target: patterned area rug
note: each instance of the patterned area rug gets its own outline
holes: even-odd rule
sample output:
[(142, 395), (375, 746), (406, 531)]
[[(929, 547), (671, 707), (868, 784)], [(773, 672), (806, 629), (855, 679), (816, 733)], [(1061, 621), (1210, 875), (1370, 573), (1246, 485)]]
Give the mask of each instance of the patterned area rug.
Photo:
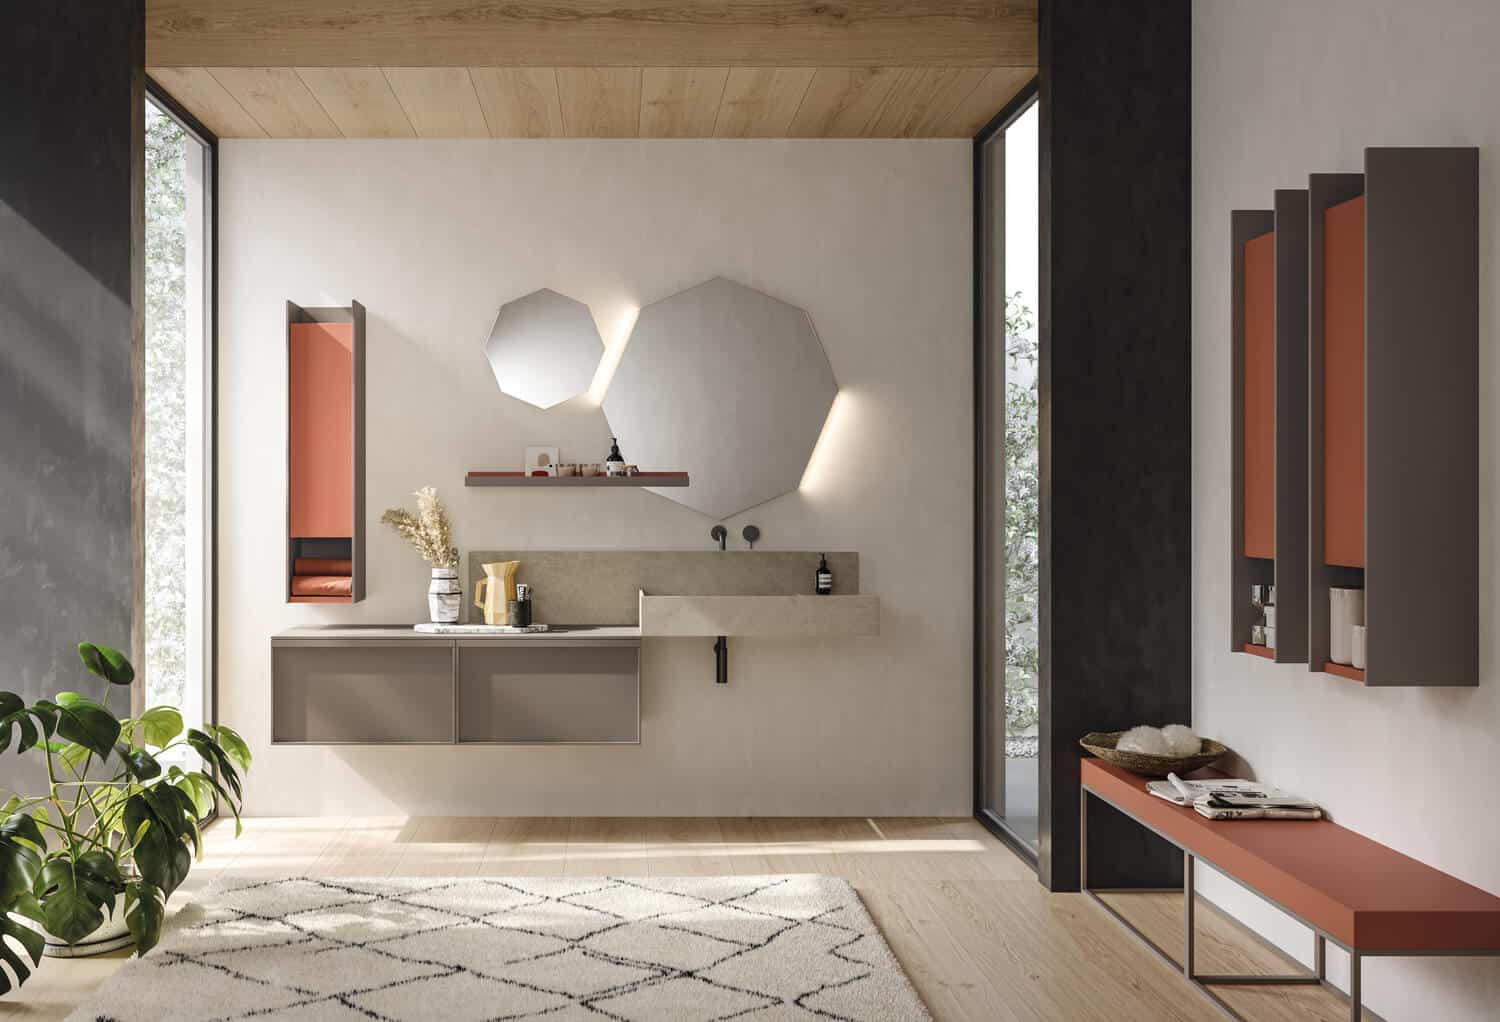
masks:
[(96, 1022), (264, 1018), (284, 1022), (342, 1022), (346, 1020), (625, 1020), (629, 1022), (772, 1022), (816, 1018), (871, 1022), (905, 1022), (930, 1018), (853, 889), (839, 878), (800, 876), (649, 878), (292, 879), (230, 883), (182, 910), (158, 949), (126, 963), (69, 1022)]

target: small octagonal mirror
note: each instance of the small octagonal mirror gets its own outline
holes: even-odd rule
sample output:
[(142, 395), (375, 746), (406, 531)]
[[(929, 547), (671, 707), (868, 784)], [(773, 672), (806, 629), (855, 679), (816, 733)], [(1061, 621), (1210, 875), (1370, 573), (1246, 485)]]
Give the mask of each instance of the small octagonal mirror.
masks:
[(541, 289), (502, 305), (484, 350), (499, 386), (503, 392), (544, 410), (588, 391), (604, 348), (588, 306), (549, 289)]

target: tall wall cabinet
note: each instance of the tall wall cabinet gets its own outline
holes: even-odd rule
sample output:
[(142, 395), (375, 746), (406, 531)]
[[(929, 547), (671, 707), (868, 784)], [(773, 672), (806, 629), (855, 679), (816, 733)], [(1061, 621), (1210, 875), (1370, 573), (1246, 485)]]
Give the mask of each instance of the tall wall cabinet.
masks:
[(365, 596), (365, 353), (365, 310), (357, 301), (346, 307), (305, 308), (288, 301), (286, 312), (287, 346), (287, 544), (285, 554), (286, 600), (290, 603), (354, 603)]
[[(1308, 646), (1305, 578), (1307, 570), (1307, 191), (1282, 190), (1275, 193), (1273, 210), (1243, 210), (1232, 213), (1233, 318), (1232, 325), (1232, 581), (1235, 597), (1230, 648), (1284, 662), (1306, 662)], [(1256, 611), (1249, 601), (1250, 585), (1277, 586), (1276, 637), (1274, 648), (1249, 642)]]
[[(1478, 409), (1478, 151), (1472, 148), (1369, 148), (1362, 174), (1312, 174), (1307, 191), (1277, 192), (1275, 211), (1236, 211), (1232, 216), (1233, 330), (1233, 649), (1244, 650), (1253, 617), (1249, 585), (1277, 584), (1277, 662), (1306, 661), (1310, 668), (1373, 686), (1472, 686), (1478, 683), (1479, 606)], [(1364, 590), (1365, 668), (1331, 662), (1330, 592), (1333, 588)]]

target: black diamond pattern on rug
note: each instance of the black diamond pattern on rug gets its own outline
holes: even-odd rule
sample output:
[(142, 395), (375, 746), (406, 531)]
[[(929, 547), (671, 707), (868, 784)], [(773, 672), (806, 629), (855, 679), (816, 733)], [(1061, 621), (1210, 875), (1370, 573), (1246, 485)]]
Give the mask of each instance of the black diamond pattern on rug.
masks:
[(754, 1022), (817, 1018), (862, 1022), (919, 1022), (930, 1018), (852, 888), (842, 880), (818, 876), (664, 878), (496, 878), (286, 879), (227, 883), (174, 920), (161, 946), (144, 959), (129, 962), (71, 1017), (74, 1022), (125, 1022), (250, 1019), (496, 1022), (527, 1019), (704, 1022)]

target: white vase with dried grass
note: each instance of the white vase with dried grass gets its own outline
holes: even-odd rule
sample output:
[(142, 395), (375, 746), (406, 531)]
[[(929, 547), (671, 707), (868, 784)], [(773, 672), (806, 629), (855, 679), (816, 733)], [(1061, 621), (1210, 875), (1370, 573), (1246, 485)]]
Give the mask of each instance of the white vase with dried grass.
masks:
[(458, 575), (459, 551), (452, 542), (451, 527), (446, 510), (434, 488), (429, 486), (416, 491), (417, 511), (415, 515), (403, 508), (388, 509), (381, 517), (381, 522), (394, 528), (431, 566), (431, 578), (428, 594), (428, 603), (431, 622), (453, 624), (458, 622), (462, 603), (462, 590)]

